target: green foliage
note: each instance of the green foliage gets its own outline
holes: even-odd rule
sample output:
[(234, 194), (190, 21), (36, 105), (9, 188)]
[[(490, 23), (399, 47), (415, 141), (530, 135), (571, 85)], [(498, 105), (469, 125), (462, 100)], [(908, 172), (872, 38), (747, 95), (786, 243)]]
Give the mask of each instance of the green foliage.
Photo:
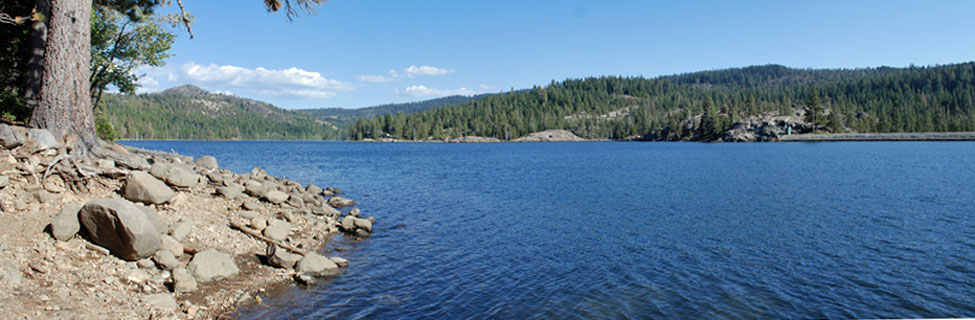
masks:
[(108, 115), (102, 110), (100, 109), (95, 111), (95, 122), (96, 132), (99, 138), (108, 141), (114, 141), (119, 138), (119, 136), (110, 120)]
[[(856, 132), (920, 132), (975, 131), (975, 62), (932, 67), (892, 68), (887, 67), (849, 70), (820, 70), (794, 69), (772, 65), (692, 73), (654, 78), (601, 77), (553, 82), (547, 86), (489, 96), (474, 101), (408, 114), (358, 121), (350, 127), (349, 137), (360, 138), (435, 139), (473, 135), (509, 140), (546, 129), (566, 129), (586, 139), (709, 140), (729, 128), (735, 120), (763, 113), (791, 115), (800, 110), (811, 109), (817, 124), (828, 127), (835, 132), (848, 128)], [(695, 123), (695, 116), (700, 116), (700, 123)]]
[(139, 66), (161, 66), (165, 64), (164, 60), (170, 56), (167, 52), (171, 47), (175, 35), (165, 30), (162, 25), (162, 21), (152, 16), (145, 16), (138, 12), (123, 14), (109, 7), (96, 7), (92, 9), (90, 86), (93, 103), (97, 105), (105, 89), (111, 85), (123, 93), (133, 94), (138, 86), (138, 75), (133, 71)]
[(221, 94), (212, 94), (192, 86), (183, 86), (158, 93), (134, 95), (106, 94), (103, 103), (106, 110), (112, 117), (120, 139), (183, 139), (206, 140), (305, 140), (344, 139), (346, 130), (342, 130), (330, 123), (302, 113), (281, 109), (265, 103)]

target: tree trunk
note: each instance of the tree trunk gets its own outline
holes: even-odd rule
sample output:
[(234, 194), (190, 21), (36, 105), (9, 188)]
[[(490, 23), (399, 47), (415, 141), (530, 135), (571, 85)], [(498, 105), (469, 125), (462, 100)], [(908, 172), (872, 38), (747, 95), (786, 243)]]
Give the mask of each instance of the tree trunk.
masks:
[(30, 122), (30, 127), (48, 129), (58, 140), (74, 135), (83, 152), (97, 145), (89, 88), (90, 56), (90, 33), (92, 0), (51, 0), (42, 82), (39, 94), (40, 101), (34, 110)]
[[(38, 21), (31, 21), (31, 44), (30, 57), (28, 61), (28, 72), (27, 74), (24, 95), (31, 107), (35, 107), (38, 103), (43, 74), (43, 67), (44, 57), (47, 35), (47, 24), (50, 19), (46, 19)], [(34, 9), (45, 17), (50, 16), (50, 0), (36, 0)]]

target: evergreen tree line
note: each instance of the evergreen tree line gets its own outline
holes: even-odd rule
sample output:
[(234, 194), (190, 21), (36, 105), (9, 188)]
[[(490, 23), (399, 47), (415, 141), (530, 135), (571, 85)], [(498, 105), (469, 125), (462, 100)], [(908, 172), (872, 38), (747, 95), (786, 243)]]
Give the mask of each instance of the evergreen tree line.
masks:
[(313, 117), (274, 107), (270, 105), (252, 100), (214, 94), (192, 97), (181, 95), (163, 93), (131, 95), (107, 94), (103, 100), (120, 139), (182, 139), (205, 140), (332, 140), (344, 139), (346, 131)]
[(834, 132), (942, 132), (975, 131), (975, 62), (942, 66), (897, 68), (886, 67), (849, 70), (816, 70), (794, 69), (773, 65), (691, 73), (650, 79), (635, 77), (596, 77), (553, 82), (546, 86), (488, 96), (461, 104), (442, 107), (410, 114), (389, 114), (373, 119), (359, 119), (349, 129), (351, 139), (384, 138), (415, 140), (453, 138), (470, 135), (510, 140), (535, 132), (551, 129), (566, 129), (584, 138), (603, 139), (710, 140), (745, 117), (766, 113), (790, 115), (797, 109), (809, 110), (807, 120), (818, 128)]

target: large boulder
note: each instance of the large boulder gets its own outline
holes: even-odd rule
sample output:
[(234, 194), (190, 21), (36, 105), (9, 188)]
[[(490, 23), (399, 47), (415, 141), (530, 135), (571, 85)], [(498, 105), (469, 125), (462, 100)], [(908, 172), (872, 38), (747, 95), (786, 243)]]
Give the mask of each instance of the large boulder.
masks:
[(282, 241), (286, 239), (291, 230), (291, 225), (287, 222), (277, 219), (272, 219), (264, 230), (264, 236), (274, 240)]
[(44, 129), (28, 129), (28, 138), (34, 141), (38, 144), (38, 150), (44, 150), (48, 149), (57, 148), (59, 145), (57, 141), (53, 135), (48, 130)]
[(302, 259), (301, 255), (289, 252), (273, 244), (269, 244), (266, 253), (266, 258), (269, 265), (287, 269), (292, 269), (298, 261)]
[(131, 201), (149, 204), (161, 204), (169, 201), (175, 197), (175, 192), (167, 185), (144, 171), (133, 171), (127, 176), (125, 185), (123, 189), (123, 197)]
[(227, 278), (237, 274), (239, 270), (230, 255), (219, 251), (215, 249), (210, 249), (197, 253), (189, 263), (187, 269), (199, 282), (205, 282)]
[(144, 211), (136, 205), (123, 199), (98, 199), (87, 203), (82, 207), (80, 215), (80, 222), (93, 242), (110, 250), (112, 254), (126, 260), (134, 261), (151, 256), (157, 251), (160, 245), (159, 232)]
[(2, 189), (6, 187), (9, 183), (9, 177), (8, 177), (4, 175), (0, 175), (0, 189)]
[(338, 265), (329, 259), (316, 253), (309, 253), (296, 263), (296, 271), (316, 275), (334, 274), (339, 271)]
[(80, 223), (78, 217), (78, 215), (81, 209), (81, 206), (73, 204), (69, 204), (64, 206), (59, 213), (53, 217), (50, 227), (51, 232), (55, 239), (62, 241), (67, 241), (69, 240), (80, 231)]
[(218, 168), (218, 164), (216, 158), (209, 156), (203, 156), (197, 159), (194, 162), (197, 167), (203, 168), (209, 170), (214, 170)]
[(17, 147), (21, 145), (25, 142), (25, 138), (23, 134), (11, 127), (5, 124), (0, 124), (0, 146), (7, 149), (11, 149)]
[(155, 163), (149, 173), (164, 181), (168, 184), (179, 187), (187, 188), (195, 186), (203, 181), (203, 178), (186, 165), (167, 163)]

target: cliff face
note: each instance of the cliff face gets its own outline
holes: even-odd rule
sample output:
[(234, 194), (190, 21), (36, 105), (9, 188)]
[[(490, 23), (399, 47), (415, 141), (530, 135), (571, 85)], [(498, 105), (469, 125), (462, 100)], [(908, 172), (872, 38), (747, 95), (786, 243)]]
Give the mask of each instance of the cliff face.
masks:
[(752, 116), (733, 124), (731, 128), (719, 135), (715, 141), (728, 142), (753, 142), (778, 141), (782, 137), (787, 135), (810, 131), (812, 128), (799, 117), (794, 115), (786, 116), (777, 116), (769, 114), (764, 114), (757, 116)]

